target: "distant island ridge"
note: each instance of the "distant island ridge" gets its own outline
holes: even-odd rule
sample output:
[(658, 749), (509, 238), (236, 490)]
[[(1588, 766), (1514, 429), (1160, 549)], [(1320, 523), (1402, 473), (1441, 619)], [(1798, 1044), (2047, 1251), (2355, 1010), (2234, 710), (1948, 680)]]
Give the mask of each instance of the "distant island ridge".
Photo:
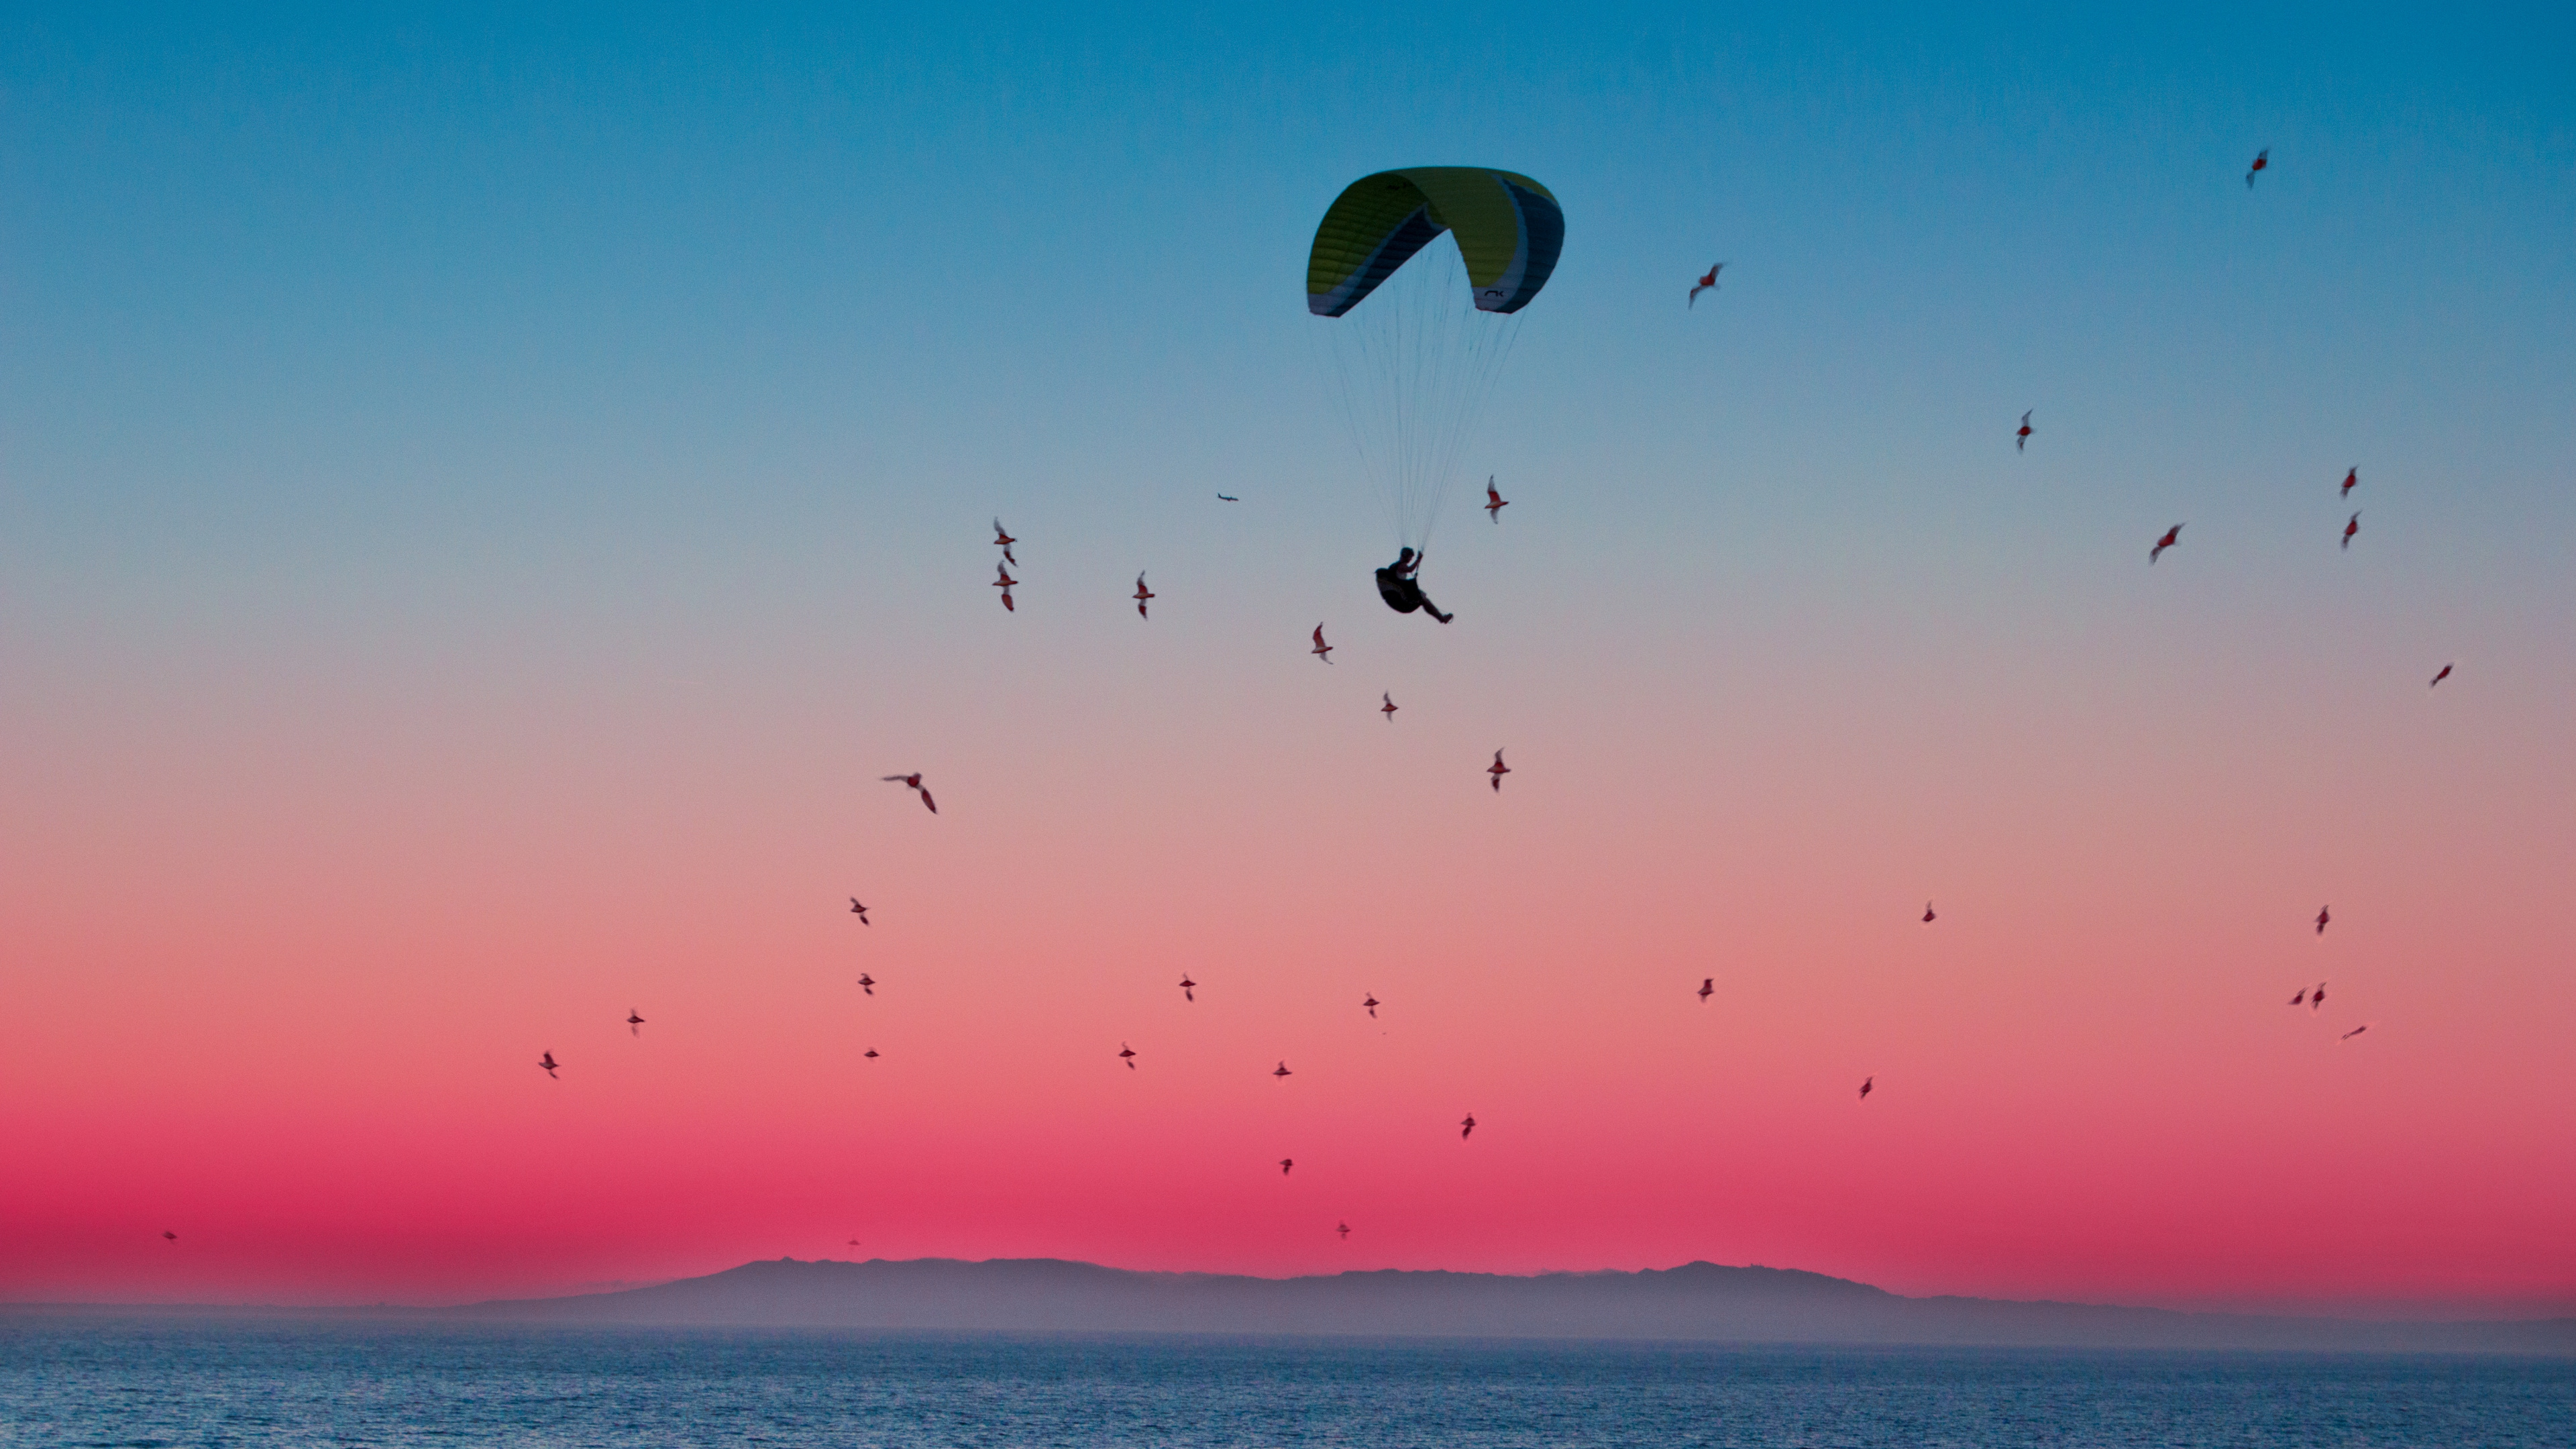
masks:
[(1056, 1259), (809, 1261), (781, 1258), (648, 1287), (543, 1299), (490, 1301), (448, 1308), (392, 1310), (407, 1318), (565, 1325), (788, 1327), (930, 1332), (1420, 1336), (1773, 1343), (2353, 1351), (2494, 1352), (2576, 1356), (2576, 1317), (2472, 1321), (2377, 1321), (1957, 1297), (1904, 1297), (1867, 1284), (1800, 1270), (1693, 1262), (1669, 1269), (1516, 1275), (1389, 1269), (1276, 1279), (1224, 1274), (1138, 1271)]
[(1905, 1297), (1870, 1285), (1802, 1270), (1692, 1262), (1668, 1269), (1555, 1272), (1528, 1275), (1391, 1269), (1273, 1279), (1241, 1275), (1127, 1270), (1058, 1259), (806, 1261), (762, 1260), (703, 1276), (625, 1290), (442, 1307), (290, 1308), (205, 1305), (0, 1304), (0, 1313), (311, 1316), (577, 1326), (799, 1328), (903, 1332), (1090, 1333), (1499, 1338), (1734, 1343), (2319, 1351), (2512, 1353), (2576, 1357), (2576, 1317), (2503, 1320), (2379, 1320), (2201, 1311), (1953, 1296)]

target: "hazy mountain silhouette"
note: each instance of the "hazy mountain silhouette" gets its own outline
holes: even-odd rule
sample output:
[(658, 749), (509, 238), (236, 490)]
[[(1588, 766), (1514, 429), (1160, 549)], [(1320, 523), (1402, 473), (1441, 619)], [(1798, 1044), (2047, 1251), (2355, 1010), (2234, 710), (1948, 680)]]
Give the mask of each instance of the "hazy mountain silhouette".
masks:
[(1128, 1271), (1063, 1260), (803, 1262), (784, 1258), (642, 1289), (550, 1299), (489, 1302), (440, 1311), (445, 1316), (555, 1323), (844, 1327), (901, 1330), (1446, 1336), (2129, 1347), (2414, 1350), (2576, 1354), (2576, 1318), (2495, 1322), (2394, 1322), (2248, 1315), (1954, 1297), (1907, 1298), (1861, 1283), (1803, 1271), (1695, 1262), (1667, 1270), (1507, 1275), (1389, 1270), (1275, 1280), (1233, 1275)]

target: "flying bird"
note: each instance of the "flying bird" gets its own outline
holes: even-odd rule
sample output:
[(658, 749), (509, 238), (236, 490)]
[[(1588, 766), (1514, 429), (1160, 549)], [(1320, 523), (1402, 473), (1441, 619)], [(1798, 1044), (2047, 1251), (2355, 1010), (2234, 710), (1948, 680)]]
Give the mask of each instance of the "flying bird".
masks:
[(1221, 501), (1236, 502), (1240, 501), (1239, 497), (1219, 493), (1215, 496)]
[(1376, 1009), (1381, 1003), (1370, 993), (1365, 993), (1363, 1005), (1371, 1019), (1376, 1019), (1377, 1014)]
[(852, 913), (859, 916), (863, 925), (872, 925), (867, 916), (867, 908), (854, 897), (850, 898)]
[(2358, 522), (2359, 512), (2352, 514), (2342, 535), (2341, 546), (2344, 550), (2348, 551), (2351, 540), (2358, 532)]
[(1495, 753), (1493, 762), (1486, 770), (1490, 777), (1490, 784), (1495, 792), (1499, 792), (1502, 776), (1511, 772), (1509, 767), (1503, 762), (1503, 751), (1499, 748)]
[(538, 1065), (552, 1078), (560, 1079), (556, 1077), (558, 1065), (552, 1057), (550, 1050), (544, 1052)]
[(1288, 1175), (1293, 1167), (1293, 1158), (1282, 1158), (1279, 1164), (1282, 1170), (1283, 1176)]
[(926, 807), (933, 813), (937, 813), (935, 803), (931, 794), (922, 783), (922, 776), (920, 772), (914, 772), (907, 775), (892, 775), (881, 778), (885, 781), (903, 783), (917, 791)]
[(2253, 160), (2245, 177), (2245, 183), (2249, 190), (2253, 187), (2256, 174), (2268, 167), (2268, 148), (2263, 148)]
[(1494, 523), (1499, 524), (1499, 511), (1504, 507), (1509, 506), (1509, 500), (1502, 499), (1495, 486), (1493, 476), (1489, 474), (1489, 480), (1487, 488), (1488, 502), (1483, 506)]
[(2352, 490), (2357, 484), (2357, 465), (2348, 469), (2347, 474), (2340, 487), (2339, 497), (2347, 497)]
[(2021, 417), (2021, 422), (2016, 434), (2016, 450), (2019, 454), (2025, 449), (2027, 439), (2033, 432), (2030, 422), (2032, 410), (2026, 410)]
[(1713, 977), (1704, 979), (1696, 994), (1704, 1005), (1709, 997), (1714, 993)]
[(1859, 1090), (1859, 1100), (1865, 1101), (1866, 1097), (1870, 1094), (1874, 1086), (1874, 1075), (1865, 1079)]
[(2177, 545), (2180, 528), (2185, 525), (2177, 524), (2167, 531), (2151, 549), (2150, 562), (2152, 565), (2164, 550)]
[(1293, 1074), (1285, 1065), (1283, 1059), (1277, 1066), (1272, 1074), (1276, 1078), (1284, 1078)]
[(871, 1048), (863, 1052), (864, 1059), (877, 1059), (880, 1055), (875, 1049)]
[(2342, 1034), (2339, 1040), (2348, 1040), (2365, 1032), (2369, 1029), (2369, 1023), (2363, 1023)]
[(1926, 907), (1921, 919), (1922, 923), (1928, 924), (1936, 921), (1936, 915), (1932, 902), (1927, 900)]
[(640, 1037), (640, 1025), (646, 1021), (631, 1007), (630, 1014), (626, 1021), (629, 1026), (631, 1034)]
[(1118, 1056), (1131, 1071), (1135, 1069), (1134, 1059), (1137, 1055), (1126, 1043), (1122, 1042), (1122, 1048)]
[[(2303, 988), (2287, 1003), (2295, 1007), (2307, 1003), (2310, 995), (2311, 988)], [(2313, 990), (2321, 996), (2326, 983), (2320, 982)]]
[(1184, 990), (1185, 1002), (1194, 1003), (1194, 987), (1196, 983), (1185, 973), (1179, 984), (1180, 988)]
[(993, 521), (996, 537), (994, 541), (995, 545), (1007, 549), (1017, 541), (1014, 536), (1009, 535), (1000, 522), (997, 516)]
[(1462, 1140), (1470, 1137), (1477, 1124), (1471, 1113), (1462, 1120)]
[(1146, 602), (1158, 596), (1147, 588), (1144, 573), (1140, 571), (1136, 583), (1136, 590), (1133, 596), (1136, 602), (1140, 618), (1149, 618)]
[(1335, 648), (1324, 641), (1323, 626), (1320, 622), (1313, 631), (1313, 646), (1310, 652), (1330, 665), (1329, 653)]
[(1719, 287), (1718, 277), (1726, 263), (1721, 262), (1712, 266), (1690, 289), (1687, 305), (1694, 306), (1698, 295), (1705, 290), (1715, 289)]
[(1336, 1231), (1342, 1240), (1346, 1241), (1351, 1231), (1349, 1226), (1346, 1221), (1337, 1224)]
[(2446, 663), (2432, 679), (2428, 687), (2436, 686), (2450, 675), (2453, 669), (2452, 664)]
[(1385, 716), (1387, 722), (1391, 723), (1393, 715), (1399, 709), (1391, 703), (1391, 693), (1382, 691), (1382, 704), (1380, 712)]
[(2322, 906), (2314, 922), (2317, 934), (2322, 935), (2330, 921), (2330, 911), (2328, 907)]
[[(175, 1242), (178, 1236), (175, 1231), (165, 1230), (161, 1235), (166, 1241)], [(1345, 1236), (1348, 1229), (1344, 1228)]]
[(1017, 581), (1008, 574), (1006, 565), (997, 565), (998, 579), (992, 586), (1002, 589), (1001, 599), (1007, 611), (1015, 612), (1015, 604), (1010, 590), (1016, 586)]
[(874, 981), (869, 974), (863, 973), (856, 983), (861, 985), (865, 994), (872, 996), (873, 992)]
[(2320, 1009), (2326, 996), (2325, 983), (2321, 982), (2310, 994), (2309, 1003), (2312, 1013)]

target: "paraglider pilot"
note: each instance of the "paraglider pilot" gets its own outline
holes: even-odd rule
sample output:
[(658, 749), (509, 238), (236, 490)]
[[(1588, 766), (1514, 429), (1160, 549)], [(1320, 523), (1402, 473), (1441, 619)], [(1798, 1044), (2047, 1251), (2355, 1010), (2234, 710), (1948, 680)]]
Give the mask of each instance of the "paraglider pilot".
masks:
[(1455, 616), (1440, 611), (1424, 594), (1416, 576), (1424, 557), (1406, 546), (1393, 564), (1375, 570), (1377, 588), (1388, 607), (1400, 613), (1424, 612), (1446, 625)]

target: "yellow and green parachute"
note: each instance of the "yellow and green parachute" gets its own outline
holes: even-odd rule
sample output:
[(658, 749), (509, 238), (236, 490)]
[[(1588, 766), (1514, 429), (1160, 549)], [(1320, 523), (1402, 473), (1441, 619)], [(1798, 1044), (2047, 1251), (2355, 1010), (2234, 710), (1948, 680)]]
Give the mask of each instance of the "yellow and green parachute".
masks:
[(1310, 252), (1308, 290), (1310, 313), (1341, 318), (1444, 229), (1452, 234), (1463, 260), (1476, 309), (1492, 313), (1513, 314), (1535, 297), (1554, 270), (1564, 235), (1563, 214), (1552, 194), (1537, 181), (1516, 173), (1475, 167), (1419, 167), (1378, 173), (1351, 183), (1324, 214)]
[[(1563, 211), (1547, 188), (1523, 174), (1482, 167), (1415, 167), (1376, 173), (1349, 184), (1325, 212), (1310, 251), (1306, 298), (1311, 315), (1330, 320), (1331, 379), (1362, 460), (1402, 545), (1425, 545), (1519, 328), (1519, 311), (1543, 288), (1556, 267), (1564, 233)], [(1432, 246), (1446, 232), (1454, 247)]]

